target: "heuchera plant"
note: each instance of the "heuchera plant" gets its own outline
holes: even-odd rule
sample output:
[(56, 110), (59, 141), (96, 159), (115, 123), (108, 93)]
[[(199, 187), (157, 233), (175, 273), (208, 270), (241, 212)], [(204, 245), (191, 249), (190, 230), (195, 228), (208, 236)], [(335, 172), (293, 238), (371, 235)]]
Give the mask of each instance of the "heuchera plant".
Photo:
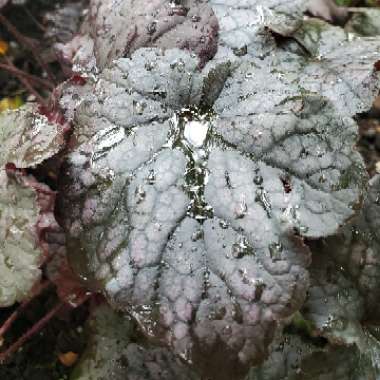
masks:
[[(346, 379), (376, 379), (379, 362), (377, 331), (364, 325), (363, 321), (378, 321), (380, 286), (379, 177), (369, 180), (362, 158), (355, 148), (358, 132), (354, 116), (369, 109), (379, 90), (380, 38), (361, 38), (321, 21), (302, 18), (308, 1), (269, 0), (169, 1), (92, 0), (80, 34), (59, 50), (63, 58), (72, 64), (75, 76), (55, 91), (66, 119), (72, 123), (73, 133), (67, 145), (59, 178), (57, 216), (66, 234), (67, 252), (78, 273), (104, 294), (113, 307), (133, 318), (150, 343), (164, 348), (132, 349), (128, 327), (119, 327), (128, 340), (121, 346), (110, 343), (110, 352), (126, 350), (131, 370), (115, 371), (115, 378), (123, 378), (124, 372), (137, 373), (135, 379), (183, 378), (240, 379), (248, 374), (251, 379)], [(29, 110), (18, 125), (25, 141), (4, 127), (1, 131), (4, 145), (0, 152), (2, 166), (12, 164), (19, 169), (36, 166), (61, 151), (65, 141), (57, 124), (45, 123), (44, 130), (36, 130), (37, 121), (27, 124)], [(140, 371), (138, 363), (144, 362), (171, 363), (172, 376), (156, 370)], [(39, 212), (33, 203), (23, 208), (34, 211), (26, 222), (34, 224)], [(95, 338), (94, 356), (106, 365)], [(110, 326), (114, 330), (117, 318), (108, 309)], [(85, 360), (83, 366), (92, 372), (95, 365)], [(3, 258), (8, 248), (0, 247)], [(345, 372), (338, 368), (344, 362)]]

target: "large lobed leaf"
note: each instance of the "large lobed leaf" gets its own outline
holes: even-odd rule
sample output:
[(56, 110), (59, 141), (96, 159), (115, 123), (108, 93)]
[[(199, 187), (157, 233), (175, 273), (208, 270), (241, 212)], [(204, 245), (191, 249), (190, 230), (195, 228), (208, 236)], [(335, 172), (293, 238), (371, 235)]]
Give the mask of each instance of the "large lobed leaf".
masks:
[(332, 235), (354, 213), (366, 178), (360, 156), (352, 149), (356, 139), (356, 126), (350, 118), (342, 118), (328, 100), (312, 94), (263, 68), (261, 77), (251, 76), (256, 64), (246, 61), (230, 72), (226, 64), (217, 65), (211, 70), (199, 71), (198, 61), (186, 52), (175, 50), (140, 49), (129, 59), (121, 59), (101, 75), (91, 94), (77, 108), (75, 114), (76, 131), (73, 141), (75, 147), (68, 157), (67, 176), (61, 188), (61, 210), (73, 257), (80, 261), (87, 254), (88, 269), (102, 285), (116, 307), (126, 310), (134, 316), (146, 333), (171, 346), (175, 353), (192, 362), (208, 375), (230, 376), (244, 373), (249, 366), (264, 359), (277, 322), (289, 316), (301, 306), (308, 286), (308, 250), (292, 232), (309, 237)]

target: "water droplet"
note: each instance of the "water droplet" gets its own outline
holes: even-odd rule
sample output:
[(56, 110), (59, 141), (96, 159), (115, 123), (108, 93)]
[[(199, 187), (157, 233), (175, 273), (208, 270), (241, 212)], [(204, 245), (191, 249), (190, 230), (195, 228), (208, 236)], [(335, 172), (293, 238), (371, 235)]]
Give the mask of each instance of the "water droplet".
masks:
[(283, 247), (281, 243), (273, 243), (268, 247), (269, 249), (270, 256), (273, 261), (276, 261), (281, 260)]
[(155, 182), (156, 178), (155, 173), (153, 169), (152, 168), (149, 172), (147, 179), (148, 184), (153, 185)]
[(186, 66), (185, 62), (181, 58), (170, 64), (171, 69), (175, 69), (176, 68), (179, 72), (183, 72)]
[(236, 206), (235, 211), (235, 217), (236, 219), (240, 219), (244, 218), (248, 211), (248, 208), (245, 199), (241, 199), (243, 200)]
[(146, 193), (143, 187), (140, 185), (141, 186), (137, 186), (135, 192), (136, 199), (136, 203), (139, 204), (145, 199), (146, 195)]
[(243, 56), (247, 54), (248, 50), (248, 49), (247, 45), (243, 45), (245, 46), (233, 48), (233, 53), (237, 56)]
[(156, 63), (153, 61), (149, 61), (151, 62), (147, 62), (145, 65), (145, 69), (148, 71), (152, 71), (156, 66)]
[(194, 15), (191, 17), (191, 21), (194, 22), (199, 22), (201, 19), (202, 18), (198, 15)]
[(226, 335), (230, 335), (232, 333), (232, 329), (230, 325), (226, 325), (223, 329), (223, 333)]
[(231, 253), (234, 258), (241, 258), (246, 255), (252, 253), (253, 251), (249, 246), (247, 240), (244, 236), (240, 235), (237, 240), (232, 246), (232, 251)]
[(147, 103), (142, 103), (134, 101), (133, 103), (133, 107), (135, 112), (140, 115), (142, 115), (147, 105), (145, 104)]
[(262, 185), (263, 181), (263, 177), (260, 175), (256, 175), (254, 178), (254, 183), (258, 186)]
[(220, 220), (219, 224), (222, 229), (227, 229), (229, 225), (228, 224), (225, 220)]
[(155, 21), (151, 22), (151, 23), (147, 25), (147, 30), (148, 34), (152, 35), (153, 34), (156, 32), (157, 28), (157, 23), (158, 22)]
[(194, 232), (191, 237), (191, 240), (194, 242), (199, 240), (203, 238), (203, 231), (201, 230), (197, 230), (199, 231)]
[(256, 286), (255, 291), (255, 296), (254, 300), (255, 302), (260, 301), (261, 298), (264, 291), (266, 287), (266, 284), (263, 283), (262, 280), (258, 279), (260, 280), (256, 280), (255, 285)]
[(319, 178), (319, 183), (325, 183), (327, 180), (326, 176), (324, 175), (326, 174), (322, 174)]
[(187, 123), (186, 123), (184, 131), (184, 136), (189, 143), (193, 146), (197, 148), (198, 148), (202, 147), (206, 139), (209, 127), (209, 124), (207, 123), (202, 122), (198, 121), (191, 121)]
[(224, 175), (227, 188), (231, 189), (233, 188), (232, 186), (230, 177), (228, 171), (227, 172), (226, 170)]
[(258, 189), (256, 192), (256, 194), (255, 201), (260, 203), (263, 207), (267, 213), (268, 217), (272, 216), (271, 215), (271, 206), (267, 192), (263, 189)]

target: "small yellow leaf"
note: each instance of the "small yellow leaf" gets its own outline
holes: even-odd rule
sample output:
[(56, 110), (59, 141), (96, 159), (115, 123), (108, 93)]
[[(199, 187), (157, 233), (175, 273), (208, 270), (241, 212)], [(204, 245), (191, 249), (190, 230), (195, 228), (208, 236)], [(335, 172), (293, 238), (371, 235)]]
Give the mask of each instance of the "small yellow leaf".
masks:
[(8, 43), (2, 40), (0, 40), (0, 55), (4, 55), (7, 54), (9, 47)]
[(6, 110), (9, 110), (16, 109), (22, 106), (24, 103), (21, 97), (21, 96), (16, 95), (18, 96), (12, 97), (14, 98), (7, 97), (0, 100), (0, 112), (2, 112)]

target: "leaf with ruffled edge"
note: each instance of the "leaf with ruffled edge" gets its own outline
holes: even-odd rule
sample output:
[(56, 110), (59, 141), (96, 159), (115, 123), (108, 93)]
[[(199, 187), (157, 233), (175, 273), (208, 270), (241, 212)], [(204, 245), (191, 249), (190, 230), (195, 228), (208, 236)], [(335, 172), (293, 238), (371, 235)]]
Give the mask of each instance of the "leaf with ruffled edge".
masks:
[(376, 380), (376, 374), (371, 367), (371, 363), (361, 356), (359, 351), (354, 347), (338, 347), (324, 346), (313, 340), (308, 340), (292, 334), (284, 334), (284, 336), (272, 344), (271, 353), (267, 361), (260, 367), (252, 369), (247, 380), (352, 380)]
[(298, 52), (288, 51), (284, 49), (277, 49), (258, 58), (249, 55), (242, 60), (243, 66), (252, 65), (248, 72), (257, 85), (245, 94), (248, 98), (255, 98), (259, 99), (258, 94), (262, 91), (269, 94), (273, 89), (266, 82), (273, 82), (275, 87), (279, 83), (283, 83), (281, 91), (277, 90), (273, 95), (277, 100), (280, 95), (284, 98), (292, 93), (294, 87), (305, 92), (314, 92), (329, 99), (342, 114), (342, 118), (355, 115), (368, 110), (372, 105), (380, 89), (380, 75), (378, 71), (378, 64), (380, 57), (380, 38), (367, 38), (354, 36), (319, 20), (310, 20), (305, 22), (293, 37), (298, 41)]
[(369, 190), (360, 215), (353, 223), (343, 230), (339, 236), (328, 239), (325, 244), (317, 246), (318, 252), (329, 255), (344, 271), (345, 275), (352, 279), (357, 286), (361, 294), (365, 298), (366, 314), (366, 318), (376, 320), (380, 317), (380, 312), (378, 300), (380, 295), (380, 197), (380, 176), (378, 175), (371, 179)]
[(87, 323), (86, 330), (89, 340), (86, 350), (70, 376), (70, 380), (105, 380), (110, 378), (118, 380), (200, 380), (186, 366), (167, 349), (145, 346), (135, 343), (135, 324), (127, 318), (115, 312), (107, 305), (99, 305)]
[(343, 115), (354, 115), (369, 110), (380, 89), (380, 76), (377, 63), (380, 59), (380, 38), (362, 37), (347, 33), (342, 29), (319, 20), (312, 19), (303, 23), (301, 27), (293, 37), (310, 53), (310, 57), (300, 64), (300, 70), (294, 74), (298, 75), (296, 79), (306, 90), (316, 92), (329, 98), (341, 110)]
[(4, 170), (1, 171), (0, 206), (0, 307), (10, 306), (28, 297), (30, 291), (40, 278), (41, 272), (39, 268), (41, 263), (48, 254), (48, 246), (45, 239), (45, 233), (58, 228), (53, 214), (55, 199), (55, 194), (49, 187), (38, 182), (31, 176), (27, 176), (18, 171), (9, 168), (9, 177)]
[(364, 314), (364, 305), (363, 298), (350, 279), (346, 278), (344, 272), (338, 268), (330, 256), (316, 251), (309, 269), (311, 283), (306, 301), (302, 309), (302, 315), (308, 320), (312, 322), (318, 334), (328, 339), (334, 344), (349, 345), (357, 343), (363, 338), (363, 332), (360, 323)]
[(58, 153), (63, 147), (65, 143), (65, 134), (69, 126), (50, 120), (46, 115), (42, 114), (37, 106), (27, 105), (15, 110), (0, 114), (0, 139), (1, 143), (0, 152), (0, 167), (4, 168), (6, 164), (14, 164), (18, 169), (29, 168), (34, 168), (39, 164)]
[(354, 343), (360, 349), (361, 353), (371, 359), (375, 367), (380, 371), (380, 344), (361, 323), (362, 320), (377, 322), (379, 317), (379, 308), (378, 303), (380, 287), (380, 237), (379, 233), (380, 221), (380, 175), (370, 180), (370, 187), (360, 215), (338, 235), (321, 242), (316, 242), (311, 246), (313, 253), (313, 263), (310, 269), (311, 277), (311, 286), (308, 292), (308, 297), (304, 307), (304, 315), (313, 322), (321, 334), (334, 343), (349, 345)]
[(380, 9), (372, 7), (373, 8), (351, 8), (352, 15), (350, 19), (345, 26), (345, 30), (348, 32), (356, 33), (362, 36), (380, 36)]
[[(356, 139), (356, 126), (350, 118), (342, 119), (327, 101), (315, 95), (301, 95), (303, 90), (282, 80), (257, 82), (250, 75), (251, 64), (241, 66), (226, 83), (212, 110), (202, 109), (202, 99), (213, 100), (219, 94), (198, 68), (198, 61), (186, 52), (175, 50), (140, 49), (129, 59), (120, 59), (115, 66), (102, 74), (91, 96), (76, 109), (75, 148), (68, 158), (67, 175), (61, 188), (61, 209), (69, 239), (69, 249), (77, 259), (87, 255), (88, 268), (103, 285), (108, 296), (116, 306), (131, 313), (147, 333), (169, 344), (176, 353), (193, 362), (206, 373), (243, 374), (250, 364), (263, 361), (277, 321), (289, 316), (302, 305), (308, 284), (308, 251), (299, 237), (293, 236), (293, 229), (303, 236), (319, 237), (334, 233), (354, 212), (353, 207), (359, 201), (365, 177), (361, 157), (352, 149)], [(224, 74), (218, 77), (218, 67), (214, 71), (216, 87), (223, 87)], [(261, 92), (254, 96), (252, 91), (260, 85)]]
[(236, 55), (242, 55), (249, 53), (256, 57), (271, 50), (276, 46), (273, 37), (264, 29), (267, 28), (283, 36), (288, 36), (295, 32), (302, 22), (303, 12), (306, 10), (308, 1), (300, 0), (210, 0), (209, 3), (215, 13), (218, 20), (220, 29), (219, 38), (219, 44), (232, 49)]
[[(89, 15), (82, 27), (82, 35), (74, 38), (72, 42), (61, 48), (61, 52), (68, 60), (74, 62), (74, 70), (78, 72), (88, 72), (97, 73), (97, 69), (101, 70), (108, 66), (117, 58), (130, 56), (133, 52), (142, 47), (155, 47), (164, 49), (177, 48), (192, 52), (198, 56), (202, 66), (215, 55), (217, 48), (218, 22), (211, 8), (206, 1), (186, 0), (178, 3), (165, 0), (152, 0), (146, 2), (131, 0), (91, 0), (89, 10)], [(92, 59), (96, 57), (96, 65)]]

